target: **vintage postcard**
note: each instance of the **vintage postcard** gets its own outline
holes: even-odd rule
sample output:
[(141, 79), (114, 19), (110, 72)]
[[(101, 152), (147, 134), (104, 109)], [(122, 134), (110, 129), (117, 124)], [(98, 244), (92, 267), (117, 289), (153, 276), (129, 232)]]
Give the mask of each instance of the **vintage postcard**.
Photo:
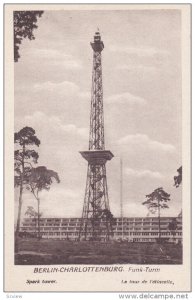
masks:
[(191, 292), (191, 77), (191, 4), (174, 5), (155, 4), (127, 5), (83, 5), (5, 4), (4, 9), (5, 77), (5, 188), (4, 211), (5, 220), (4, 279), (4, 291), (9, 292), (66, 292), (70, 291), (149, 292)]

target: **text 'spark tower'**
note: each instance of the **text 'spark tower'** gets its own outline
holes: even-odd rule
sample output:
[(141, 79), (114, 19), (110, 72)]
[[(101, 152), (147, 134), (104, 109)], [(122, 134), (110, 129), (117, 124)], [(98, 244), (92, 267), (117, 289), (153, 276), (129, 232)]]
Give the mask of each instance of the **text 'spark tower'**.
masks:
[(86, 189), (82, 217), (79, 235), (80, 239), (91, 240), (101, 240), (99, 239), (109, 240), (109, 238), (112, 234), (112, 215), (110, 211), (109, 204), (107, 184), (106, 173), (106, 169), (105, 165), (107, 161), (112, 159), (113, 155), (110, 150), (105, 150), (104, 133), (103, 101), (102, 74), (101, 55), (104, 45), (101, 39), (100, 32), (95, 32), (94, 40), (91, 44), (93, 51), (93, 62), (92, 85), (91, 105), (90, 122), (89, 150), (80, 152), (83, 157), (88, 161), (88, 165)]

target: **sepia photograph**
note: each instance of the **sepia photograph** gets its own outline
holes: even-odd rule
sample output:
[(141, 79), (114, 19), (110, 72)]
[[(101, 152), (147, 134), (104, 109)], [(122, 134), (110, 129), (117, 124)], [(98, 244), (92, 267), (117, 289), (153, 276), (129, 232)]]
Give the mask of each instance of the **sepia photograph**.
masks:
[[(189, 21), (183, 22), (186, 11), (189, 15), (190, 5), (157, 6), (135, 5), (122, 6), (68, 5), (49, 6), (7, 5), (9, 25), (13, 40), (9, 40), (12, 51), (13, 81), (12, 87), (13, 129), (11, 129), (13, 156), (10, 190), (13, 190), (13, 199), (9, 199), (12, 210), (11, 218), (12, 254), (13, 268), (22, 268), (28, 266), (35, 273), (45, 269), (52, 273), (59, 265), (69, 272), (89, 272), (108, 272), (119, 273), (127, 268), (130, 273), (141, 268), (144, 273), (153, 272), (159, 273), (162, 268), (185, 268), (185, 249), (190, 247), (190, 242), (184, 242), (185, 231), (190, 225), (190, 219), (186, 220), (190, 206), (190, 192), (189, 163), (183, 159), (189, 150), (188, 139), (184, 148), (185, 116), (191, 117), (182, 109), (190, 103), (190, 98), (185, 95), (183, 86), (190, 75), (188, 68), (184, 73), (184, 23), (189, 25)], [(155, 285), (154, 289), (162, 290), (167, 288)], [(182, 168), (186, 177), (182, 181)], [(190, 283), (186, 277), (186, 287)], [(188, 130), (186, 136), (191, 135)]]

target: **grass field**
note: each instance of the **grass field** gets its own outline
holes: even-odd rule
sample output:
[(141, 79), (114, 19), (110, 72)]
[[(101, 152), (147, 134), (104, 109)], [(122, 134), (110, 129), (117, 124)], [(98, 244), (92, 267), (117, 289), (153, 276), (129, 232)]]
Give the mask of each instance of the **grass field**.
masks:
[(15, 264), (21, 265), (62, 264), (137, 264), (182, 264), (182, 246), (173, 244), (162, 244), (150, 243), (110, 242), (105, 243), (97, 242), (77, 242), (58, 240), (49, 240), (43, 239), (39, 241), (32, 238), (26, 238), (24, 239), (20, 239), (19, 246), (19, 251), (15, 256)]

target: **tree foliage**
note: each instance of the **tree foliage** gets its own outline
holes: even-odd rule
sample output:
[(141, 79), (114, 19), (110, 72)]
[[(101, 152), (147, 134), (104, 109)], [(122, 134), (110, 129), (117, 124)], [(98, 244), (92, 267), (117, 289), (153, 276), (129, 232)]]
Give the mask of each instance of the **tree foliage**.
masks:
[(169, 230), (173, 232), (175, 232), (177, 228), (177, 220), (178, 219), (174, 218), (170, 221), (172, 222), (169, 222), (168, 227)]
[(172, 222), (169, 222), (168, 226), (168, 230), (172, 233), (173, 237), (173, 240), (175, 235), (176, 235), (176, 231), (178, 227), (177, 220), (178, 219), (174, 218), (170, 221)]
[(174, 186), (176, 186), (176, 188), (179, 187), (182, 182), (182, 165), (178, 170), (177, 168), (178, 175), (176, 176), (174, 176)]
[(169, 200), (170, 202), (170, 194), (166, 193), (163, 189), (162, 187), (156, 189), (151, 193), (152, 194), (146, 195), (147, 200), (142, 203), (142, 204), (147, 206), (148, 209), (151, 213), (155, 213), (157, 210), (162, 209), (169, 208), (167, 204), (166, 204)]
[(36, 25), (38, 18), (38, 17), (42, 17), (43, 11), (14, 11), (13, 15), (14, 31), (14, 61), (17, 62), (20, 57), (19, 52), (19, 46), (24, 38), (29, 38), (27, 39), (31, 40), (35, 39), (33, 30), (34, 31), (38, 26)]
[(29, 179), (29, 183), (31, 191), (34, 195), (36, 199), (39, 197), (39, 192), (43, 190), (49, 190), (51, 185), (52, 184), (54, 180), (58, 183), (60, 182), (60, 180), (57, 172), (48, 169), (44, 166), (40, 166), (36, 168), (32, 168), (31, 173)]
[(14, 134), (14, 142), (17, 143), (22, 146), (25, 145), (35, 145), (39, 146), (40, 145), (40, 141), (39, 140), (35, 135), (35, 130), (33, 128), (29, 127), (24, 127), (24, 128)]
[[(34, 208), (33, 206), (28, 206), (26, 211), (25, 214), (27, 216), (33, 219), (34, 220), (33, 224), (34, 222), (35, 236), (36, 234), (38, 222), (38, 213)], [(42, 213), (39, 213), (39, 217), (43, 216), (42, 215)], [(37, 236), (38, 238), (38, 234), (37, 232)]]
[(14, 179), (15, 187), (17, 187), (28, 183), (29, 178), (31, 169), (32, 167), (32, 163), (36, 164), (38, 160), (39, 155), (38, 154), (34, 149), (29, 149), (29, 146), (38, 146), (40, 145), (40, 141), (35, 134), (35, 130), (33, 128), (29, 127), (24, 127), (24, 128), (14, 134), (14, 142), (17, 146), (17, 148), (14, 152), (14, 168), (15, 174)]
[(25, 214), (27, 216), (31, 218), (35, 218), (33, 219), (37, 218), (38, 214), (35, 210), (34, 207), (30, 206), (28, 206), (26, 211)]
[(116, 220), (115, 220), (113, 215), (109, 209), (104, 209), (102, 212), (102, 218), (105, 222), (106, 220), (106, 223), (110, 225), (110, 228), (111, 232), (108, 231), (108, 237), (107, 237), (109, 241), (109, 235), (110, 233), (113, 234), (113, 225), (116, 225)]
[(114, 217), (113, 216), (113, 215), (109, 209), (103, 209), (102, 212), (102, 219), (106, 218), (104, 219), (111, 221), (112, 221)]

